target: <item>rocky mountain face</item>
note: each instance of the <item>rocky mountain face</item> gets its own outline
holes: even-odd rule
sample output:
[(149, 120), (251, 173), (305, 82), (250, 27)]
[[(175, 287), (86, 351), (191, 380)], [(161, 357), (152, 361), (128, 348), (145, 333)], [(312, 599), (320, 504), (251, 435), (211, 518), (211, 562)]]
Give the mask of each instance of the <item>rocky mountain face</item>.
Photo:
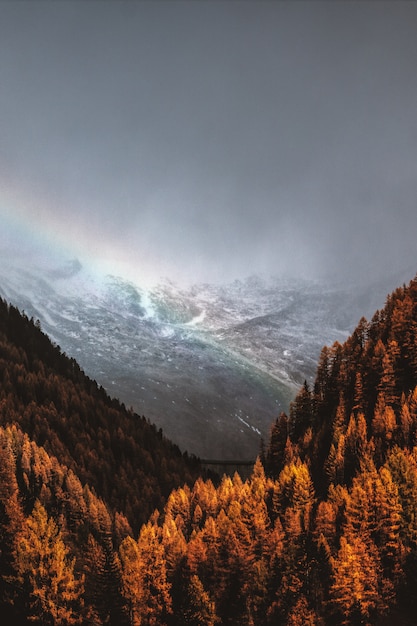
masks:
[(328, 283), (253, 277), (226, 285), (197, 285), (183, 290), (168, 280), (153, 289), (145, 289), (119, 277), (90, 273), (77, 261), (61, 264), (52, 259), (42, 261), (4, 257), (1, 261), (0, 278), (0, 295), (40, 321), (43, 330), (70, 356), (75, 357), (85, 371), (110, 393), (152, 421), (183, 449), (205, 458), (234, 459), (254, 458), (259, 450), (261, 437), (268, 439), (271, 421), (287, 407), (304, 379), (313, 380), (321, 347), (344, 340), (363, 314), (367, 316), (382, 305), (394, 279), (365, 289)]

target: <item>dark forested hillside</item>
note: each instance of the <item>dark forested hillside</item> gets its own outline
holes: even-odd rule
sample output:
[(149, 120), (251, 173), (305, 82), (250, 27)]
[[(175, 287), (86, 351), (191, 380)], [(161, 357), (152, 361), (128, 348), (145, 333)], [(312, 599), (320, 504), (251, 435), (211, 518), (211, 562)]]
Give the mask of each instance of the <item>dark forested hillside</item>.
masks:
[(292, 506), (287, 492), (294, 493), (303, 468), (310, 481), (297, 489), (303, 502), (315, 495), (307, 523), (304, 516), (303, 540), (310, 539), (305, 555), (310, 568), (320, 573), (320, 581), (313, 584), (304, 577), (302, 585), (309, 604), (326, 623), (355, 624), (374, 624), (384, 614), (405, 623), (408, 615), (415, 615), (417, 605), (417, 278), (388, 296), (384, 309), (376, 312), (370, 322), (362, 319), (349, 339), (342, 345), (338, 343), (322, 351), (313, 388), (304, 384), (290, 408), (290, 416), (282, 414), (273, 426), (264, 462), (268, 475), (285, 488), (278, 498), (280, 502), (279, 514), (285, 524), (285, 517)]
[(62, 354), (58, 346), (54, 346), (36, 323), (0, 299), (0, 424), (4, 426), (15, 424), (35, 442), (73, 471), (116, 511), (123, 511), (134, 529), (138, 529), (156, 508), (161, 507), (172, 488), (195, 479), (199, 471), (199, 463), (185, 455), (148, 421), (128, 410), (116, 400), (111, 400), (102, 388), (84, 374), (75, 361)]
[[(288, 419), (281, 417), (273, 428), (270, 455), (283, 459), (282, 430), (286, 430), (301, 459), (308, 459), (316, 487), (322, 495), (327, 493), (329, 483), (351, 484), (364, 459), (371, 458), (378, 467), (382, 466), (396, 446), (411, 450), (417, 443), (417, 278), (408, 285), (398, 289), (387, 298), (386, 306), (375, 314), (370, 322), (362, 319), (351, 336), (343, 345), (336, 343), (330, 348), (326, 347), (322, 350), (314, 386), (310, 389), (306, 382), (291, 406)], [(279, 462), (272, 471), (277, 473), (280, 469)]]
[[(417, 607), (417, 279), (393, 293), (369, 323), (363, 318), (347, 342), (323, 349), (314, 385), (303, 384), (287, 415), (282, 413), (272, 426), (270, 439), (249, 480), (225, 476), (218, 486), (202, 478), (179, 487), (180, 469), (175, 469), (177, 485), (162, 508), (163, 488), (171, 477), (167, 451), (185, 468), (185, 459), (148, 424), (117, 406), (52, 345), (45, 345), (46, 358), (40, 361), (37, 344), (46, 340), (34, 324), (6, 306), (1, 314), (8, 323), (23, 324), (32, 340), (30, 349), (5, 326), (2, 348), (2, 413), (5, 426), (0, 429), (0, 527), (1, 607), (14, 621), (30, 619), (40, 624), (117, 624), (172, 626), (294, 626), (414, 624)], [(140, 427), (152, 441), (150, 432), (161, 447), (151, 448), (146, 491), (140, 491), (160, 510), (151, 514), (137, 532), (143, 517), (127, 482), (143, 470), (132, 470), (133, 427)], [(56, 391), (65, 379), (67, 391)], [(140, 447), (149, 439), (139, 434)], [(75, 451), (78, 444), (90, 454)], [(98, 432), (96, 444), (89, 443)]]
[(125, 515), (112, 512), (93, 490), (82, 484), (73, 471), (62, 465), (34, 442), (14, 424), (6, 428), (0, 427), (0, 611), (3, 623), (12, 624), (31, 622), (42, 624), (105, 623), (111, 613), (118, 620), (121, 615), (120, 574), (115, 550), (122, 540), (132, 532)]

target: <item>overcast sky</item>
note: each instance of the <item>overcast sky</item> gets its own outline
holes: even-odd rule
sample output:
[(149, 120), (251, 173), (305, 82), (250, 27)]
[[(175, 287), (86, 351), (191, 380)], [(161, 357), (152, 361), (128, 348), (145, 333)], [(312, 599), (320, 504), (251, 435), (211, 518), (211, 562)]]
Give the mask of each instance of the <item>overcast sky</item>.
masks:
[(34, 233), (42, 233), (79, 254), (126, 264), (137, 277), (163, 274), (190, 280), (231, 279), (255, 272), (318, 275), (328, 271), (356, 280), (417, 265), (417, 2), (192, 2), (80, 2), (0, 2), (0, 216), (18, 219)]

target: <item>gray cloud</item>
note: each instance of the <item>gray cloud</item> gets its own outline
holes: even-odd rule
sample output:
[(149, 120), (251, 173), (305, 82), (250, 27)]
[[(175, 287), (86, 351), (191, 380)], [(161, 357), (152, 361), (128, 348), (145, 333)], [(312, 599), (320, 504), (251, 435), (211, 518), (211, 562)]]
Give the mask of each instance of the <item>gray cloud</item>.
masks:
[(25, 211), (28, 220), (57, 223), (63, 234), (78, 232), (93, 248), (97, 241), (139, 265), (146, 261), (191, 279), (232, 277), (256, 271), (320, 273), (328, 271), (359, 279), (416, 263), (417, 75), (417, 6), (413, 3), (374, 3), (166, 2), (119, 2), (115, 3), (37, 2), (0, 4), (0, 163), (3, 179), (25, 190), (34, 203)]

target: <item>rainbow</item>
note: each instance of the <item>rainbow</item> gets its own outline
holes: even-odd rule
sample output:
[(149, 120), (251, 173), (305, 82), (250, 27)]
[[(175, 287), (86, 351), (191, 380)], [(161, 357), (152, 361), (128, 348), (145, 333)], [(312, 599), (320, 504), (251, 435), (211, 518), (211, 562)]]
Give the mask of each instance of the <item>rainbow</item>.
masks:
[(47, 263), (56, 262), (61, 263), (76, 258), (92, 273), (101, 275), (114, 274), (129, 280), (140, 287), (153, 287), (164, 274), (161, 263), (149, 258), (146, 250), (141, 252), (141, 246), (125, 245), (104, 236), (95, 229), (87, 212), (80, 220), (79, 213), (66, 206), (59, 207), (54, 199), (44, 194), (38, 194), (26, 191), (3, 180), (0, 184), (0, 258), (7, 256), (11, 262), (13, 256), (22, 261), (35, 255), (38, 259)]

